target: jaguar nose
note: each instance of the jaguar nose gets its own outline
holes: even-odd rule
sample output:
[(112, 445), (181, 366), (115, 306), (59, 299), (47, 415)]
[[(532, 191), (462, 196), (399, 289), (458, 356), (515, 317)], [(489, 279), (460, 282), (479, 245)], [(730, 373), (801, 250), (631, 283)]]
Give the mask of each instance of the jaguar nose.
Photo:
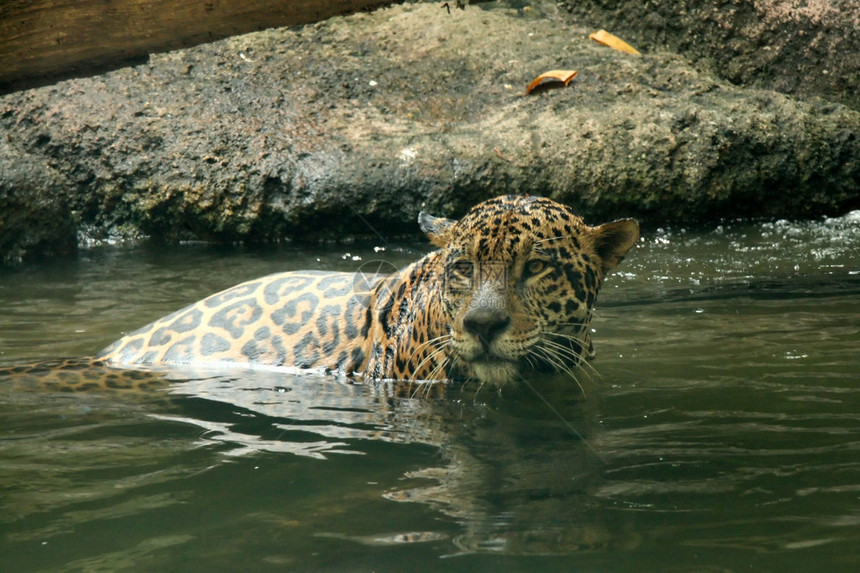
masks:
[(476, 336), (484, 346), (488, 345), (494, 340), (507, 328), (511, 321), (511, 317), (505, 310), (499, 309), (493, 309), (475, 308), (469, 310), (465, 315), (463, 321), (464, 327), (466, 331)]

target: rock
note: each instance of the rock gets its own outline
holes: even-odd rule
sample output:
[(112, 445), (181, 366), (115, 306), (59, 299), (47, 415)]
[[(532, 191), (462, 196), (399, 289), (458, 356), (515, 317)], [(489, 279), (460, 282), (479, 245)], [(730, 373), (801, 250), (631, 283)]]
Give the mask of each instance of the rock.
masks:
[(560, 0), (578, 23), (609, 28), (649, 52), (668, 50), (693, 60), (697, 65), (737, 85), (770, 89), (803, 97), (815, 96), (860, 110), (860, 4), (855, 0), (734, 0), (730, 2), (704, 3), (699, 0), (652, 0), (648, 2), (608, 0)]
[[(76, 251), (75, 228), (64, 191), (66, 186), (61, 176), (46, 164), (42, 158), (14, 148), (5, 137), (0, 136), (0, 208), (0, 265), (14, 264), (26, 259), (42, 256), (66, 254)], [(42, 140), (42, 144), (47, 145), (49, 140)]]
[[(417, 232), (415, 218), (423, 203), (437, 215), (456, 215), (483, 198), (505, 193), (538, 193), (573, 205), (591, 222), (634, 214), (647, 225), (686, 225), (728, 217), (812, 217), (858, 206), (860, 113), (840, 104), (802, 100), (770, 90), (742, 88), (695, 69), (678, 56), (663, 52), (632, 57), (589, 41), (590, 28), (571, 27), (551, 14), (486, 5), (448, 12), (432, 3), (400, 6), (294, 28), (263, 31), (150, 58), (149, 64), (0, 97), (0, 125), (11, 145), (57, 173), (66, 209), (95, 234), (148, 235), (172, 240), (184, 238), (257, 241)], [(560, 68), (578, 69), (580, 75), (567, 87), (547, 87), (525, 96), (525, 86), (541, 72)], [(0, 188), (9, 188), (5, 169), (0, 175)]]

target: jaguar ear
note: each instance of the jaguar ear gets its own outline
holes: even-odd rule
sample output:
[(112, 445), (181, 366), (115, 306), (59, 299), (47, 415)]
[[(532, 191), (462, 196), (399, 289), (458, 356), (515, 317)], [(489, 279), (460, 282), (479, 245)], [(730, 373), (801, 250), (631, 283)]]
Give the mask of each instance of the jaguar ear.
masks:
[(636, 220), (630, 219), (623, 219), (604, 224), (594, 228), (595, 236), (594, 244), (598, 255), (601, 259), (604, 273), (616, 266), (623, 260), (624, 256), (639, 238), (639, 226)]
[(435, 217), (421, 210), (418, 216), (418, 222), (421, 229), (428, 237), (431, 243), (439, 247), (443, 247), (447, 245), (450, 239), (449, 233), (455, 222), (449, 219), (439, 217)]

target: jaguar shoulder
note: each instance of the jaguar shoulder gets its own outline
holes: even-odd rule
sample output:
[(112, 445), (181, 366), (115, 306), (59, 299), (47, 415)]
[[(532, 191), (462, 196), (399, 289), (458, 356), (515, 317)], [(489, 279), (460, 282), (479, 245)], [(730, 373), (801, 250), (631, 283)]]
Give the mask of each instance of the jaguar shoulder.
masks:
[(529, 196), (503, 196), (480, 203), (457, 221), (420, 214), (417, 221), (437, 249), (395, 274), (358, 279), (354, 274), (304, 271), (277, 273), (231, 287), (160, 319), (116, 341), (96, 355), (96, 359), (110, 365), (187, 365), (232, 364), (330, 370), (371, 379), (422, 380), (471, 379), (499, 386), (515, 380), (526, 369), (569, 371), (592, 354), (589, 325), (596, 297), (606, 273), (619, 263), (639, 237), (638, 223), (628, 218), (592, 228), (565, 206), (549, 199)]

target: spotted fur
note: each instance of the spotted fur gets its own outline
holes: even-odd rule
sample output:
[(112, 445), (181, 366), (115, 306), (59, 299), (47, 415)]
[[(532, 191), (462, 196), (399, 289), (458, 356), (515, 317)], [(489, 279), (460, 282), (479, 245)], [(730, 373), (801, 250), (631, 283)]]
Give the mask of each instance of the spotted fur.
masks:
[(607, 271), (619, 263), (638, 238), (638, 224), (630, 219), (591, 228), (565, 206), (548, 199), (526, 196), (505, 196), (479, 203), (457, 222), (420, 213), (419, 224), (437, 249), (393, 275), (379, 276), (307, 271), (279, 273), (242, 283), (166, 316), (116, 341), (95, 357), (108, 365), (241, 365), (322, 369), (371, 379), (420, 380), (473, 379), (498, 386), (513, 381), (523, 369), (569, 371), (592, 352), (588, 325), (597, 294)]

